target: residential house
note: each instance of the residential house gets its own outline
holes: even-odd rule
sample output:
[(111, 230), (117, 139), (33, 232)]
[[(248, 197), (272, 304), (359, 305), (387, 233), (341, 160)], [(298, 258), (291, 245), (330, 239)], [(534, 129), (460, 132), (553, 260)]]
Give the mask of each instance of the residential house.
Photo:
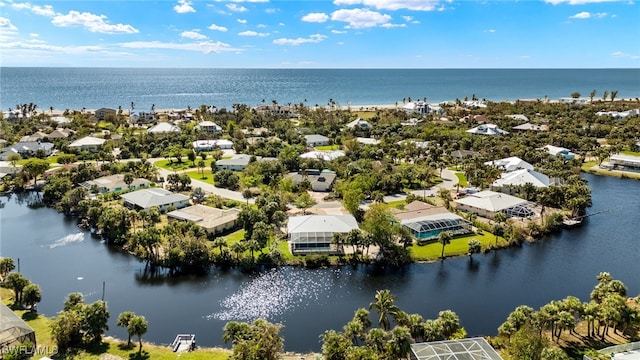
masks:
[(274, 161), (278, 159), (270, 157), (263, 157), (244, 154), (235, 154), (229, 159), (223, 159), (216, 161), (216, 168), (219, 170), (224, 170), (241, 171), (245, 169), (251, 162), (252, 158), (256, 161)]
[(444, 207), (440, 206), (435, 206), (419, 201), (413, 201), (405, 206), (404, 210), (400, 210), (392, 208), (393, 214), (403, 227), (407, 228), (414, 237), (420, 242), (431, 242), (436, 241), (440, 233), (445, 232), (449, 232), (454, 236), (467, 234), (472, 232), (472, 224), (468, 221), (457, 215), (452, 213)]
[(531, 170), (535, 169), (533, 165), (519, 158), (514, 156), (515, 157), (510, 157), (492, 161), (486, 162), (485, 161), (485, 165), (496, 167), (504, 172), (509, 172), (521, 169), (526, 169)]
[(596, 112), (597, 117), (598, 116), (609, 116), (615, 119), (624, 119), (632, 117), (640, 116), (640, 109), (631, 109), (633, 110), (621, 111), (602, 111)]
[(114, 120), (117, 114), (117, 110), (108, 108), (101, 108), (96, 110), (94, 114), (97, 119), (98, 120), (103, 121), (107, 119), (107, 117), (112, 117)]
[(165, 122), (161, 122), (147, 130), (148, 133), (156, 134), (171, 133), (178, 133), (182, 130), (179, 127), (173, 124)]
[(362, 145), (376, 145), (380, 144), (380, 140), (379, 140), (372, 138), (357, 137), (355, 141)]
[(502, 193), (487, 190), (470, 194), (462, 198), (452, 201), (458, 209), (476, 214), (489, 219), (493, 219), (498, 212), (502, 212), (509, 217), (529, 217), (534, 215), (533, 211), (529, 209), (530, 202), (517, 197)]
[(189, 205), (189, 197), (160, 188), (149, 188), (135, 191), (128, 193), (122, 194), (121, 197), (124, 201), (124, 205), (129, 208), (138, 209), (149, 209), (155, 206), (159, 207), (161, 211), (166, 211), (169, 206), (173, 206), (179, 209)]
[(331, 191), (333, 185), (335, 181), (337, 176), (335, 172), (328, 170), (309, 169), (305, 170), (302, 170), (296, 173), (290, 173), (285, 177), (291, 178), (294, 184), (299, 184), (306, 180), (310, 183), (313, 191), (324, 192)]
[(331, 161), (336, 159), (345, 155), (344, 151), (338, 150), (333, 150), (331, 151), (313, 151), (305, 153), (300, 155), (299, 158), (308, 159), (316, 159), (324, 161)]
[(148, 112), (140, 111), (131, 111), (129, 114), (129, 119), (130, 123), (135, 124), (142, 124), (151, 123), (155, 121), (156, 121), (156, 115), (155, 111)]
[(71, 123), (73, 120), (70, 118), (63, 116), (52, 116), (51, 119), (59, 124)]
[(563, 156), (566, 160), (570, 160), (576, 158), (576, 154), (572, 152), (568, 149), (567, 148), (550, 145), (547, 145), (540, 149), (543, 150), (553, 156)]
[(473, 359), (492, 360), (503, 360), (499, 354), (489, 343), (484, 337), (476, 337), (474, 338), (466, 338), (454, 340), (446, 340), (429, 342), (415, 343), (410, 344), (410, 349), (409, 360), (438, 360), (442, 359), (453, 360), (469, 360)]
[(401, 123), (402, 126), (416, 126), (422, 123), (424, 121), (421, 119), (415, 118), (411, 118), (406, 121)]
[(480, 152), (469, 150), (465, 150), (461, 149), (459, 150), (455, 150), (451, 152), (451, 156), (458, 161), (461, 161), (465, 159), (470, 159), (480, 154), (478, 153)]
[(180, 221), (190, 221), (203, 228), (207, 233), (214, 234), (227, 232), (236, 228), (239, 226), (238, 217), (240, 210), (236, 208), (228, 209), (220, 209), (198, 204), (175, 210), (167, 213), (169, 220)]
[(348, 128), (358, 130), (369, 130), (373, 127), (370, 123), (365, 120), (361, 118), (357, 118), (356, 120), (352, 121), (345, 125)]
[(3, 165), (0, 165), (0, 179), (3, 179), (8, 176), (13, 177), (22, 169), (22, 166), (18, 165), (14, 167), (15, 166), (1, 164)]
[(105, 193), (116, 192), (126, 190), (133, 190), (150, 187), (151, 181), (141, 178), (134, 178), (131, 184), (126, 184), (123, 174), (116, 174), (114, 175), (106, 176), (80, 183), (80, 185), (90, 191), (95, 191), (100, 194)]
[(510, 115), (504, 115), (507, 117), (516, 120), (527, 122), (529, 122), (529, 118), (525, 115), (521, 114), (512, 114)]
[(305, 135), (306, 143), (307, 146), (309, 147), (324, 146), (329, 145), (329, 138), (325, 136), (317, 134), (314, 134), (310, 135)]
[(590, 104), (591, 102), (590, 98), (575, 98), (571, 97), (567, 98), (568, 97), (564, 97), (559, 99), (559, 103), (563, 104), (567, 104), (576, 105), (582, 106)]
[(203, 121), (194, 127), (196, 128), (209, 133), (219, 133), (223, 131), (222, 127), (215, 123), (210, 121)]
[(530, 184), (537, 188), (545, 188), (552, 185), (550, 178), (546, 175), (530, 169), (521, 169), (502, 173), (501, 178), (494, 181), (491, 185), (491, 190), (511, 194), (515, 188), (529, 184)]
[(464, 118), (459, 119), (459, 122), (464, 123), (473, 123), (484, 124), (489, 122), (489, 120), (485, 115), (479, 114), (475, 114), (477, 115), (469, 115), (462, 117)]
[(23, 158), (27, 158), (35, 156), (39, 153), (43, 154), (45, 156), (49, 156), (53, 152), (54, 144), (47, 142), (41, 142), (37, 141), (35, 142), (19, 142), (3, 149), (3, 150), (0, 154), (0, 160), (4, 161), (8, 160), (9, 155), (14, 154), (19, 154)]
[(72, 130), (67, 128), (57, 128), (49, 134), (46, 136), (50, 139), (66, 139), (75, 134), (75, 131)]
[(408, 102), (402, 106), (402, 110), (408, 114), (411, 114), (416, 113), (422, 115), (427, 114), (431, 111), (430, 110), (429, 104), (423, 101), (416, 101), (412, 102)]
[(512, 127), (513, 130), (520, 131), (548, 131), (549, 129), (548, 125), (538, 125), (530, 123), (529, 124), (528, 122), (523, 124)]
[(636, 171), (640, 170), (640, 157), (631, 155), (623, 154), (615, 154), (610, 156), (609, 163), (614, 169), (623, 170), (629, 170)]
[(90, 136), (85, 137), (77, 140), (73, 142), (69, 145), (69, 148), (74, 149), (78, 151), (82, 151), (95, 152), (99, 151), (104, 144), (108, 140), (101, 138)]
[(48, 137), (48, 134), (45, 133), (41, 131), (36, 131), (34, 134), (30, 135), (26, 135), (20, 138), (20, 142), (38, 142)]
[(233, 148), (233, 142), (229, 140), (225, 139), (217, 139), (215, 140), (197, 140), (193, 142), (193, 147), (195, 151), (210, 151), (217, 148), (224, 150), (228, 150)]
[(291, 217), (288, 219), (287, 230), (289, 246), (292, 254), (321, 253), (338, 253), (340, 249), (333, 244), (334, 233), (346, 234), (355, 229), (359, 228), (356, 220), (351, 214), (341, 214), (339, 215), (307, 215)]
[(468, 100), (462, 102), (462, 105), (469, 108), (486, 108), (487, 106), (486, 101), (476, 100)]
[(504, 135), (509, 134), (509, 132), (503, 130), (498, 127), (497, 125), (493, 124), (482, 124), (478, 126), (468, 130), (466, 130), (466, 132), (477, 135), (487, 135), (491, 136)]

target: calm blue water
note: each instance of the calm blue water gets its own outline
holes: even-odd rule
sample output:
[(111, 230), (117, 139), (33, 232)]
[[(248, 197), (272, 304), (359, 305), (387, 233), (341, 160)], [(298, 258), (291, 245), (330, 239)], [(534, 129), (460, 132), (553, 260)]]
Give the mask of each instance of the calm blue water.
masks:
[(136, 109), (147, 110), (155, 103), (156, 109), (198, 107), (203, 104), (229, 108), (234, 102), (254, 106), (276, 100), (281, 104), (306, 102), (308, 106), (325, 105), (331, 98), (340, 105), (360, 105), (401, 103), (403, 98), (422, 99), (426, 96), (429, 103), (475, 96), (493, 101), (548, 97), (552, 99), (570, 96), (575, 90), (586, 96), (595, 89), (599, 99), (604, 91), (618, 90), (618, 98), (640, 98), (640, 69), (331, 69), (152, 69), (130, 68), (0, 68), (0, 109), (5, 111), (19, 103), (34, 103), (45, 110), (52, 106), (56, 109), (95, 109), (104, 107), (128, 109), (133, 100)]
[(13, 198), (0, 197), (5, 206), (0, 211), (0, 255), (20, 259), (21, 273), (42, 287), (43, 299), (37, 309), (50, 317), (61, 310), (66, 295), (71, 292), (82, 292), (89, 303), (102, 298), (102, 283), (106, 283), (105, 299), (111, 312), (109, 335), (126, 338), (126, 332), (115, 325), (119, 312), (130, 310), (145, 316), (151, 325), (144, 339), (158, 343), (170, 343), (177, 333), (196, 333), (199, 345), (222, 346), (222, 329), (228, 320), (246, 321), (260, 316), (284, 324), (283, 334), (286, 348), (293, 351), (320, 350), (319, 336), (325, 329), (339, 329), (351, 319), (355, 310), (369, 305), (378, 289), (390, 289), (397, 297), (397, 304), (405, 311), (433, 319), (440, 310), (453, 309), (470, 335), (495, 335), (498, 327), (517, 305), (527, 304), (537, 309), (545, 303), (572, 295), (587, 301), (600, 271), (607, 271), (627, 285), (630, 297), (640, 294), (640, 249), (638, 245), (640, 230), (640, 181), (584, 175), (593, 191), (593, 206), (588, 212), (608, 211), (591, 217), (583, 227), (560, 233), (534, 244), (474, 256), (473, 264), (468, 257), (448, 259), (443, 262), (414, 264), (397, 271), (381, 270), (371, 266), (345, 267), (312, 270), (290, 267), (251, 275), (215, 269), (205, 277), (170, 277), (146, 273), (144, 263), (130, 255), (114, 250), (77, 227), (75, 222), (48, 208), (32, 209)]

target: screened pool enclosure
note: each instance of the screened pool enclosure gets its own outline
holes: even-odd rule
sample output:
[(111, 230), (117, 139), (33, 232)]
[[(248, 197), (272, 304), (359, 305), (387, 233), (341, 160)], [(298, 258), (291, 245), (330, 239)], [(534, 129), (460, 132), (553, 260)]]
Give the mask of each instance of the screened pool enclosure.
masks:
[(472, 232), (472, 224), (468, 221), (454, 214), (447, 213), (441, 214), (427, 216), (411, 219), (404, 220), (400, 223), (406, 227), (417, 240), (421, 242), (435, 241), (442, 232), (449, 232), (454, 236), (464, 235)]

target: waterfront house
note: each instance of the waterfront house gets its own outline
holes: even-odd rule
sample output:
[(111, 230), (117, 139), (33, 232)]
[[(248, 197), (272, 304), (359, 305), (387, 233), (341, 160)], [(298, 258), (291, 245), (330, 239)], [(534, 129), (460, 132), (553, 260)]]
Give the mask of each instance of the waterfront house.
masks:
[(161, 211), (165, 211), (169, 206), (173, 206), (179, 209), (189, 205), (189, 197), (160, 188), (147, 188), (120, 195), (124, 201), (124, 205), (129, 208), (136, 209), (148, 209), (155, 206), (159, 207)]
[(609, 164), (614, 168), (620, 170), (627, 170), (636, 171), (640, 170), (640, 157), (631, 155), (623, 154), (615, 154), (610, 156)]
[(177, 221), (192, 222), (201, 227), (208, 233), (215, 234), (227, 232), (238, 227), (238, 217), (240, 210), (236, 208), (228, 209), (221, 209), (199, 204), (198, 204), (175, 210), (167, 213), (169, 220)]
[(218, 133), (222, 132), (222, 127), (215, 123), (210, 121), (203, 121), (194, 127), (197, 129), (199, 129), (205, 132), (212, 133)]
[(135, 124), (143, 124), (150, 123), (156, 121), (156, 115), (155, 111), (149, 112), (139, 111), (141, 112), (135, 111), (131, 111), (129, 115), (129, 119), (130, 123)]
[(498, 212), (502, 212), (509, 217), (529, 217), (535, 214), (529, 209), (530, 203), (523, 199), (517, 197), (502, 193), (487, 190), (471, 194), (459, 199), (454, 200), (453, 202), (457, 208), (463, 211), (470, 212), (489, 219), (493, 219)]
[(306, 143), (307, 146), (309, 147), (324, 146), (329, 145), (329, 138), (325, 136), (317, 134), (314, 134), (310, 135), (305, 135)]
[(149, 187), (151, 183), (150, 181), (142, 178), (134, 178), (130, 185), (125, 183), (123, 174), (116, 174), (114, 175), (106, 176), (80, 183), (80, 185), (90, 191), (95, 190), (98, 194), (128, 190), (132, 190)]
[(79, 151), (98, 152), (107, 140), (102, 138), (99, 138), (91, 136), (87, 136), (77, 140), (73, 142), (69, 145), (69, 148)]
[(416, 343), (410, 344), (410, 351), (409, 360), (437, 360), (441, 359), (456, 360), (469, 360), (473, 359), (492, 360), (504, 360), (488, 342), (484, 337), (476, 337), (474, 338), (466, 338), (455, 340), (448, 340), (428, 342)]
[(162, 122), (148, 129), (147, 132), (153, 134), (175, 133), (179, 133), (181, 130), (179, 127), (173, 124), (165, 122)]
[(452, 213), (443, 206), (435, 206), (419, 201), (414, 201), (404, 206), (406, 207), (402, 210), (392, 208), (393, 214), (403, 227), (407, 228), (414, 237), (420, 242), (431, 242), (436, 241), (440, 233), (445, 232), (450, 232), (453, 236), (468, 234), (472, 232), (472, 224), (468, 221), (457, 215)]
[(533, 170), (535, 166), (519, 158), (514, 156), (515, 157), (510, 157), (492, 161), (486, 162), (485, 161), (485, 165), (491, 166), (495, 167), (504, 172), (509, 172), (518, 170), (523, 169)]
[(566, 160), (570, 160), (576, 158), (576, 154), (572, 152), (568, 149), (567, 148), (550, 145), (547, 145), (540, 149), (543, 150), (553, 156), (563, 156)]
[(350, 129), (361, 130), (370, 130), (372, 127), (370, 123), (365, 120), (361, 118), (357, 118), (356, 120), (352, 121), (344, 126)]
[(217, 148), (224, 150), (228, 150), (233, 148), (233, 142), (229, 140), (225, 139), (218, 139), (216, 140), (197, 140), (192, 143), (193, 147), (195, 151), (210, 151)]
[(493, 124), (482, 124), (478, 126), (468, 130), (465, 131), (467, 132), (476, 135), (487, 135), (491, 136), (504, 135), (509, 134), (509, 132), (503, 130), (498, 127), (497, 125)]
[(340, 157), (345, 156), (344, 151), (338, 150), (333, 150), (331, 151), (313, 151), (305, 153), (300, 155), (299, 158), (306, 159), (317, 159), (323, 161), (331, 161)]
[(302, 170), (296, 173), (290, 173), (285, 177), (291, 178), (294, 184), (299, 184), (306, 180), (311, 184), (311, 188), (313, 191), (324, 192), (331, 191), (333, 185), (335, 181), (337, 176), (335, 172), (328, 170), (308, 169), (306, 170)]
[(39, 153), (43, 154), (45, 156), (50, 156), (54, 147), (54, 144), (47, 142), (34, 141), (36, 142), (19, 142), (3, 149), (3, 150), (0, 154), (0, 160), (4, 161), (8, 160), (9, 155), (14, 154), (19, 154), (23, 158), (27, 158), (35, 156)]
[(339, 215), (307, 215), (290, 217), (287, 226), (287, 230), (289, 246), (292, 254), (321, 253), (337, 253), (338, 249), (333, 243), (334, 234), (338, 233), (342, 234), (346, 234), (355, 229), (359, 228), (356, 220), (351, 214), (341, 214)]
[(547, 175), (535, 171), (531, 169), (520, 169), (514, 171), (502, 173), (501, 178), (494, 181), (491, 185), (491, 190), (506, 193), (511, 193), (511, 191), (514, 187), (518, 187), (530, 184), (537, 188), (545, 188), (551, 186), (552, 183)]
[(101, 108), (96, 110), (94, 114), (97, 120), (103, 121), (109, 119), (107, 118), (115, 119), (117, 114), (117, 110), (108, 108)]

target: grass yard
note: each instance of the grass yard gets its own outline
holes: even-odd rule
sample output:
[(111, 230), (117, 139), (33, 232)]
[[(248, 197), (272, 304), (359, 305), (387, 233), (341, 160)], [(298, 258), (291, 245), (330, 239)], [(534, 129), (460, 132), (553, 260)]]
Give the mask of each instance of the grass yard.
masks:
[(204, 171), (200, 171), (196, 170), (194, 171), (190, 171), (186, 173), (191, 179), (202, 181), (208, 183), (215, 184), (213, 180), (213, 174), (210, 168), (204, 168)]
[(176, 159), (166, 160), (161, 160), (154, 163), (155, 166), (171, 171), (179, 171), (188, 169), (193, 168), (192, 164), (193, 163), (185, 158), (182, 159), (184, 160), (180, 163), (176, 161), (174, 160)]
[(459, 183), (461, 187), (468, 187), (468, 183), (466, 177), (466, 175), (462, 172), (456, 172), (455, 174), (458, 179)]
[(404, 208), (407, 204), (406, 200), (397, 200), (395, 201), (384, 203), (390, 207), (392, 207), (398, 209), (404, 209)]
[[(468, 252), (468, 241), (475, 238), (481, 242), (483, 251), (488, 248), (495, 246), (496, 242), (495, 236), (484, 231), (484, 234), (473, 234), (462, 237), (458, 237), (451, 240), (451, 243), (445, 246), (445, 257), (466, 255)], [(440, 257), (442, 249), (442, 243), (437, 242), (424, 245), (413, 245), (409, 247), (412, 257), (416, 261), (431, 261), (438, 260)], [(506, 244), (505, 239), (499, 236), (498, 245), (502, 246)]]
[(223, 237), (226, 241), (228, 246), (232, 245), (234, 243), (244, 239), (245, 233), (245, 229), (241, 229), (236, 231), (225, 236)]
[(338, 145), (327, 145), (323, 146), (316, 146), (315, 149), (321, 151), (339, 150), (340, 148), (340, 146)]
[(624, 172), (615, 170), (613, 171), (597, 167), (597, 161), (590, 161), (588, 162), (584, 162), (581, 167), (581, 171), (597, 175), (610, 176), (621, 178), (627, 178), (636, 179), (640, 180), (640, 173), (626, 171)]

